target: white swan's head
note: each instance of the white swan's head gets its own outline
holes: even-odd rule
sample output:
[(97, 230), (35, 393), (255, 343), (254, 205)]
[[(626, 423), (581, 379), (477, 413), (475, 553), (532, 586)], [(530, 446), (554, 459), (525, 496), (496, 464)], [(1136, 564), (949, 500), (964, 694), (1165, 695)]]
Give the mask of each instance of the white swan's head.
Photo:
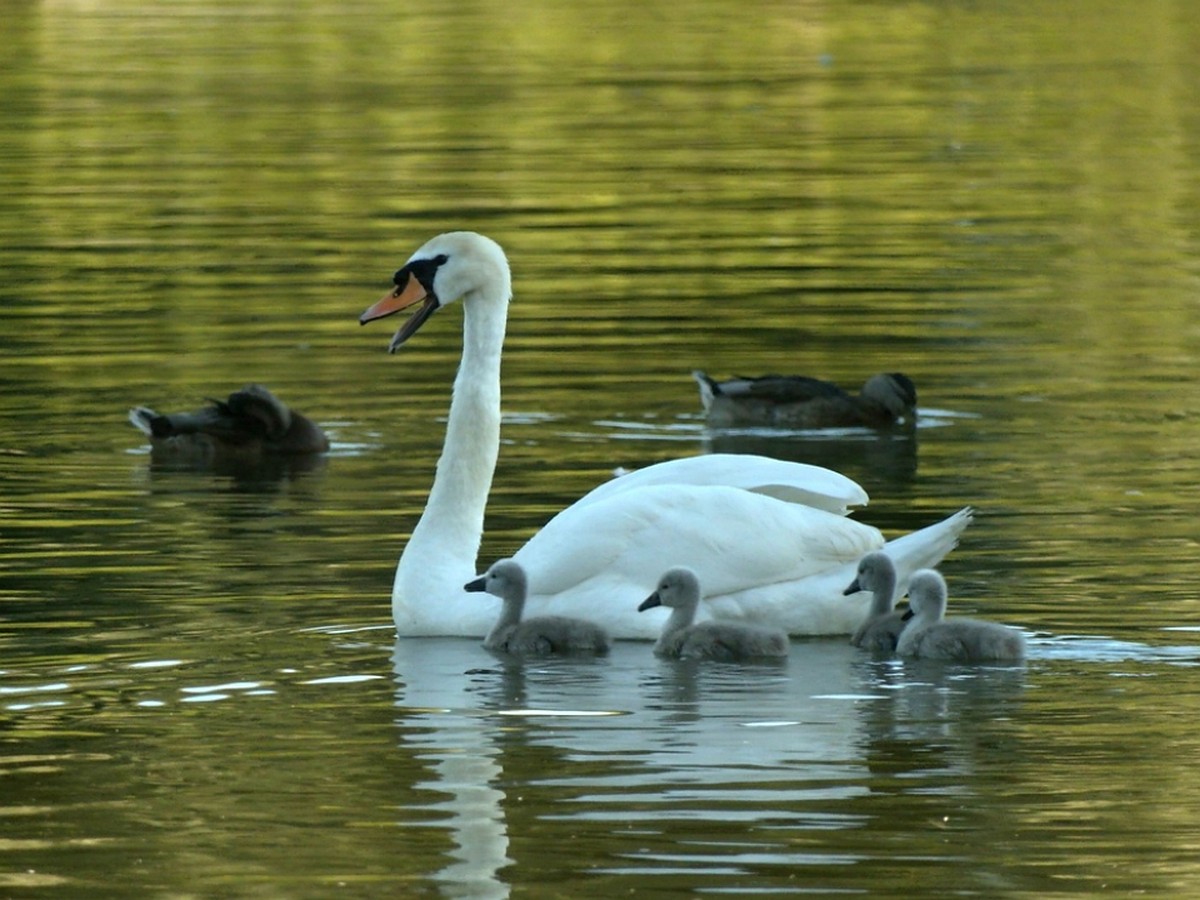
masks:
[(389, 352), (394, 352), (416, 333), (428, 318), (442, 306), (474, 296), (495, 297), (507, 302), (511, 294), (511, 275), (505, 254), (498, 243), (480, 234), (462, 231), (444, 233), (432, 239), (415, 252), (393, 278), (394, 287), (359, 317), (361, 325), (421, 304), (394, 336), (389, 346)]
[(947, 585), (942, 575), (934, 569), (923, 569), (913, 573), (910, 579), (908, 589), (910, 612), (905, 617), (922, 616), (928, 621), (939, 621), (944, 615), (947, 603)]
[(641, 612), (661, 605), (673, 609), (695, 607), (699, 603), (701, 591), (699, 580), (695, 572), (687, 567), (677, 567), (669, 570), (660, 578), (656, 590), (639, 605), (638, 611)]
[(486, 592), (506, 600), (512, 599), (524, 600), (527, 590), (527, 576), (522, 566), (513, 559), (502, 559), (493, 564), (485, 574), (464, 585), (464, 590), (470, 592)]

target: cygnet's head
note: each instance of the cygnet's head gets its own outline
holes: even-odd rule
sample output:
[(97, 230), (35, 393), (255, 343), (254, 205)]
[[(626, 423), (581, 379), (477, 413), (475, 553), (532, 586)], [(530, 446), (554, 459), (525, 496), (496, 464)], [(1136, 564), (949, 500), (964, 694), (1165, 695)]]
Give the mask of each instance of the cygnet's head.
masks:
[(693, 606), (698, 603), (700, 596), (700, 585), (697, 575), (688, 567), (676, 567), (667, 571), (659, 580), (655, 591), (638, 606), (638, 612), (647, 610), (661, 605), (673, 609)]
[(860, 560), (855, 578), (843, 592), (843, 596), (863, 591), (875, 591), (890, 584), (894, 586), (896, 576), (894, 564), (888, 555), (880, 551), (876, 551), (868, 554)]
[(486, 592), (505, 599), (512, 598), (524, 598), (527, 590), (527, 576), (522, 566), (513, 559), (502, 559), (491, 566), (485, 574), (465, 584), (463, 589), (469, 592)]
[(911, 575), (908, 588), (909, 606), (912, 614), (939, 620), (944, 614), (947, 601), (947, 585), (942, 575), (934, 569), (921, 569)]
[(915, 385), (910, 378), (901, 373), (888, 373), (874, 375), (866, 382), (862, 390), (862, 394), (880, 404), (898, 419), (910, 414), (917, 404), (917, 395)]

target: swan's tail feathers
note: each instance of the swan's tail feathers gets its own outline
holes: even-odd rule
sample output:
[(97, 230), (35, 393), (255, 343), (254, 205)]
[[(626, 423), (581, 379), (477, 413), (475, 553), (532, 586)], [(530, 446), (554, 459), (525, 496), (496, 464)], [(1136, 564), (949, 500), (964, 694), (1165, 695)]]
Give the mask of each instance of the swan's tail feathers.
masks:
[(912, 573), (921, 568), (935, 568), (941, 561), (958, 543), (960, 535), (973, 520), (974, 510), (970, 507), (965, 507), (956, 513), (941, 521), (888, 542), (883, 549), (894, 562), (897, 570), (897, 585), (903, 592)]
[(148, 437), (153, 437), (153, 421), (159, 417), (157, 413), (151, 409), (146, 407), (139, 406), (130, 409), (128, 417), (131, 424)]
[(710, 409), (714, 395), (720, 392), (716, 382), (712, 379), (704, 372), (700, 370), (694, 370), (692, 374), (699, 387), (700, 397), (703, 407), (706, 412)]

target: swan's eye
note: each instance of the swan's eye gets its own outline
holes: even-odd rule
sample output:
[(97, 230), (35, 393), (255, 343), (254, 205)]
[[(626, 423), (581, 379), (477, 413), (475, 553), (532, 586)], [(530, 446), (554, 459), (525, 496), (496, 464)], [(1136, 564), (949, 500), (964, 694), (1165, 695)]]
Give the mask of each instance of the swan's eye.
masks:
[(448, 261), (448, 255), (441, 254), (431, 259), (425, 259), (413, 260), (395, 273), (393, 281), (396, 286), (402, 288), (407, 285), (409, 276), (415, 277), (428, 294), (433, 294), (433, 283), (439, 268)]

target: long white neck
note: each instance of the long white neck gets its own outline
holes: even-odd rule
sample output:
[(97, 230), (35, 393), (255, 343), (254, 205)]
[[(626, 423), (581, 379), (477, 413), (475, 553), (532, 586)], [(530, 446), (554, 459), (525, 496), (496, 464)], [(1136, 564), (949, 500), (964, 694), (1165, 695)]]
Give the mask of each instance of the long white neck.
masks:
[(506, 324), (509, 285), (502, 281), (464, 297), (464, 342), (462, 358), (453, 389), (444, 445), (426, 507), (399, 560), (393, 591), (393, 614), (402, 633), (419, 631), (422, 618), (434, 618), (440, 602), (463, 594), (462, 585), (474, 576), (476, 559), (482, 537), (485, 509), (498, 454), (500, 430), (500, 362)]

